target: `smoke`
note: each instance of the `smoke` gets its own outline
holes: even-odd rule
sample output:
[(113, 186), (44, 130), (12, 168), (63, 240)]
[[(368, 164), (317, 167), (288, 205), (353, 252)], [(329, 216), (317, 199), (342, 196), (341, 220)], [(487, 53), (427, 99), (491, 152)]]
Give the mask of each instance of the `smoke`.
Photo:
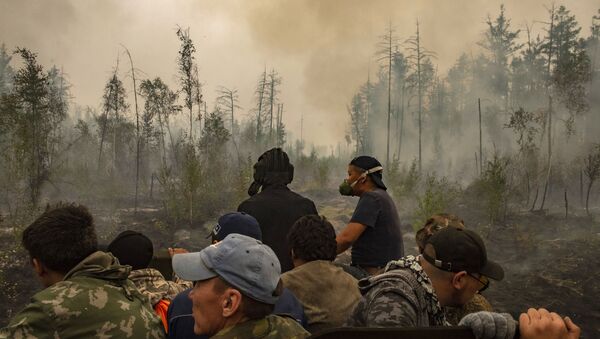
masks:
[[(173, 88), (178, 87), (175, 75), (178, 43), (175, 33), (177, 25), (189, 28), (196, 47), (201, 79), (204, 84), (204, 95), (210, 106), (214, 103), (216, 88), (222, 85), (239, 89), (242, 109), (246, 113), (254, 106), (253, 92), (256, 81), (264, 68), (277, 70), (283, 78), (282, 101), (285, 105), (284, 121), (289, 132), (297, 138), (300, 134), (300, 114), (304, 115), (304, 139), (319, 145), (335, 145), (343, 141), (349, 119), (346, 109), (351, 97), (368, 76), (375, 77), (379, 66), (375, 54), (377, 41), (391, 22), (402, 42), (414, 34), (419, 19), (423, 46), (439, 55), (435, 62), (442, 76), (462, 52), (477, 54), (488, 14), (493, 17), (499, 12), (500, 1), (469, 0), (449, 1), (400, 1), (384, 0), (364, 2), (359, 0), (303, 1), (161, 1), (63, 1), (41, 2), (8, 0), (0, 2), (0, 39), (8, 48), (27, 47), (39, 53), (40, 62), (48, 67), (54, 64), (62, 67), (73, 85), (72, 92), (75, 103), (98, 107), (103, 87), (119, 56), (121, 71), (128, 69), (120, 43), (129, 48), (142, 77), (161, 77)], [(546, 15), (545, 1), (505, 1), (506, 13), (515, 28), (525, 28), (525, 24), (533, 25), (534, 32), (541, 32)], [(592, 15), (597, 9), (597, 1), (572, 1), (563, 2), (578, 19), (584, 35), (588, 35)]]

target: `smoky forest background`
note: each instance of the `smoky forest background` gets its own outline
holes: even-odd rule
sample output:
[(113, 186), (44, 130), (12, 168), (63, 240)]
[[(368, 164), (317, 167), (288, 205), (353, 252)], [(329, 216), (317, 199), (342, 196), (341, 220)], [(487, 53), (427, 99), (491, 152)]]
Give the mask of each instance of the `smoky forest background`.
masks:
[[(337, 191), (352, 157), (364, 154), (377, 156), (385, 168), (384, 179), (397, 205), (402, 221), (407, 253), (415, 253), (414, 233), (432, 213), (449, 212), (462, 216), (468, 226), (483, 235), (491, 257), (504, 265), (507, 277), (484, 293), (496, 310), (516, 315), (530, 307), (545, 307), (569, 316), (582, 326), (584, 338), (600, 338), (600, 311), (596, 305), (600, 291), (600, 134), (600, 8), (590, 14), (592, 27), (583, 27), (568, 7), (559, 3), (539, 6), (537, 28), (513, 23), (502, 4), (476, 25), (481, 34), (475, 52), (464, 52), (443, 72), (437, 64), (447, 56), (436, 53), (422, 33), (431, 29), (415, 18), (411, 31), (399, 30), (394, 21), (382, 22), (367, 48), (373, 59), (354, 95), (336, 99), (346, 107), (335, 122), (346, 127), (345, 138), (325, 147), (306, 135), (303, 113), (285, 105), (286, 75), (266, 61), (260, 73), (243, 75), (255, 78), (253, 87), (231, 87), (205, 83), (201, 70), (227, 66), (203, 63), (197, 56), (199, 33), (183, 25), (169, 28), (178, 47), (164, 63), (172, 65), (172, 78), (165, 79), (153, 74), (153, 70), (136, 68), (136, 51), (116, 41), (117, 56), (102, 83), (97, 84), (97, 105), (80, 105), (72, 93), (69, 71), (57, 59), (54, 64), (42, 64), (38, 56), (48, 51), (34, 50), (25, 45), (0, 45), (0, 301), (0, 325), (4, 325), (40, 287), (30, 271), (28, 254), (20, 246), (21, 231), (50, 204), (65, 201), (85, 204), (93, 213), (101, 242), (106, 243), (124, 229), (140, 230), (152, 238), (157, 252), (177, 244), (196, 251), (206, 245), (205, 237), (219, 215), (234, 210), (245, 197), (252, 178), (252, 166), (260, 154), (271, 147), (283, 147), (296, 169), (291, 188), (314, 200), (319, 211), (339, 230), (349, 219), (357, 199), (341, 197)], [(252, 105), (241, 105), (240, 93), (252, 96)], [(288, 127), (289, 116), (300, 120), (300, 129)]]

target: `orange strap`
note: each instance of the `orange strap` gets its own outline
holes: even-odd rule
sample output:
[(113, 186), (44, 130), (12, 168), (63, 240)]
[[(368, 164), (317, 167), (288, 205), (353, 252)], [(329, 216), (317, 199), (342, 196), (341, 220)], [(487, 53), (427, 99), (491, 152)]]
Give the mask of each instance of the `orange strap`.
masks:
[(170, 304), (170, 300), (166, 299), (162, 299), (154, 306), (154, 310), (155, 312), (161, 319), (166, 332), (168, 332), (168, 327), (167, 314), (168, 308)]

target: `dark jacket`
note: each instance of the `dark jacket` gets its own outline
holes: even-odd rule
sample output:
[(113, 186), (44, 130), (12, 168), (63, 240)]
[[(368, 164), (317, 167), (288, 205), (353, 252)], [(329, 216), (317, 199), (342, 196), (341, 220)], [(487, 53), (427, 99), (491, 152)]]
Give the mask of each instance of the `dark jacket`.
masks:
[(293, 224), (302, 216), (314, 214), (318, 214), (316, 207), (312, 201), (292, 191), (284, 185), (270, 185), (262, 187), (262, 191), (242, 202), (238, 207), (238, 211), (247, 213), (256, 218), (260, 225), (262, 233), (262, 242), (272, 248), (280, 261), (282, 273), (291, 270), (293, 267), (287, 240), (287, 235)]

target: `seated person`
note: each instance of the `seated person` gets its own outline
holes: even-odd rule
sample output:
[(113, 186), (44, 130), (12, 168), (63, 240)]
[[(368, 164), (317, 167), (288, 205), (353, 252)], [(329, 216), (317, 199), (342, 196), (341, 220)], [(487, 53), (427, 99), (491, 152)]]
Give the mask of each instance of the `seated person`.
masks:
[(11, 320), (7, 327), (0, 330), (0, 338), (164, 338), (164, 331), (159, 320), (150, 307), (146, 299), (129, 279), (130, 267), (121, 265), (110, 253), (97, 251), (97, 238), (92, 216), (84, 206), (64, 205), (47, 210), (23, 231), (22, 244), (29, 253), (33, 269), (45, 289), (35, 294), (28, 305)]
[(308, 324), (307, 328), (311, 333), (330, 328), (342, 326), (360, 299), (360, 293), (358, 289), (357, 280), (340, 268), (332, 263), (336, 256), (336, 237), (334, 229), (330, 222), (323, 217), (315, 215), (301, 217), (292, 227), (288, 237), (294, 269), (281, 275), (284, 287), (289, 288), (298, 298), (302, 304), (308, 318)]
[(431, 236), (424, 247), (423, 254), (416, 258), (410, 255), (389, 263), (382, 274), (359, 281), (359, 287), (363, 296), (349, 320), (348, 325), (358, 327), (423, 327), (448, 325), (442, 306), (461, 306), (468, 302), (479, 291), (487, 287), (490, 279), (500, 280), (505, 276), (501, 266), (487, 259), (486, 249), (482, 239), (474, 232), (470, 230), (451, 227), (446, 227)]
[(175, 276), (175, 281), (167, 281), (163, 275), (157, 270), (153, 268), (148, 268), (154, 254), (153, 249), (153, 245), (150, 239), (141, 233), (129, 230), (126, 230), (118, 235), (107, 247), (107, 251), (111, 253), (119, 260), (120, 264), (132, 266), (132, 270), (129, 275), (129, 279), (133, 282), (141, 293), (148, 298), (152, 307), (161, 318), (165, 329), (167, 329), (167, 310), (172, 299), (179, 293), (188, 288), (192, 287), (192, 282), (184, 281)]
[(276, 254), (267, 246), (253, 238), (238, 234), (230, 234), (223, 241), (207, 247), (199, 252), (173, 255), (173, 269), (182, 279), (196, 281), (188, 297), (193, 301), (194, 334), (206, 335), (212, 338), (306, 338), (310, 334), (292, 318), (272, 315), (281, 287), (280, 279), (281, 269)]
[[(170, 305), (167, 313), (168, 325), (169, 325), (168, 334), (170, 338), (179, 338), (183, 339), (196, 338), (206, 338), (206, 336), (199, 336), (193, 333), (194, 321), (192, 314), (192, 302), (188, 296), (192, 289), (187, 289), (177, 295)], [(256, 219), (250, 215), (242, 212), (234, 212), (228, 213), (220, 217), (217, 224), (208, 236), (212, 238), (212, 243), (215, 244), (222, 240), (228, 235), (234, 233), (245, 235), (261, 241), (262, 236), (261, 229)], [(281, 295), (275, 305), (274, 314), (287, 315), (292, 317), (305, 327), (306, 322), (306, 317), (302, 306), (300, 302), (289, 289), (284, 288)], [(169, 253), (187, 253), (182, 249), (171, 249)]]
[[(437, 214), (430, 217), (422, 228), (416, 232), (416, 240), (420, 254), (422, 254), (427, 241), (433, 234), (446, 227), (464, 228), (464, 221), (456, 215), (448, 214), (442, 213), (444, 214)], [(446, 315), (446, 320), (453, 325), (457, 325), (462, 318), (467, 314), (482, 311), (491, 311), (493, 310), (490, 304), (484, 296), (477, 292), (474, 297), (464, 305), (458, 307), (444, 306), (444, 311)]]

